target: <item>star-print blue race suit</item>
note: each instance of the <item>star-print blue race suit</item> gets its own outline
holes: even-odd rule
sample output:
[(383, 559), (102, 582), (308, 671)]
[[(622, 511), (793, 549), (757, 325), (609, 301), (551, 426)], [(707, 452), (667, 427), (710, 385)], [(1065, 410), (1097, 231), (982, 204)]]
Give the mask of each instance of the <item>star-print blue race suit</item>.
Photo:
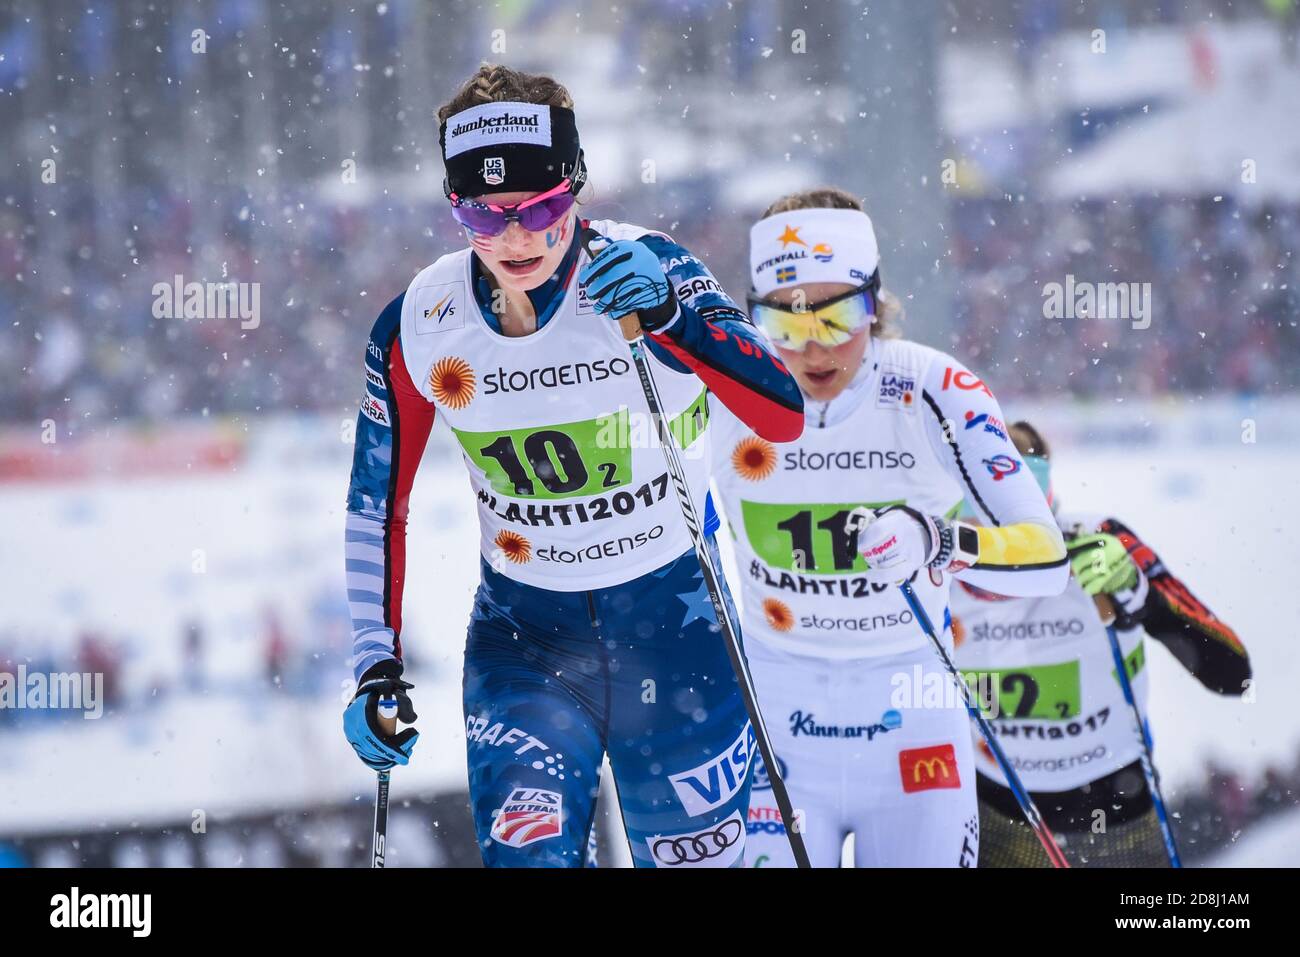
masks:
[[(593, 821), (600, 763), (607, 752), (636, 866), (741, 866), (754, 738), (628, 350), (616, 324), (600, 314), (576, 279), (588, 255), (574, 236), (555, 276), (529, 294), (539, 319), (535, 334), (506, 338), (491, 310), (491, 290), (472, 249), (451, 253), (427, 268), (379, 316), (369, 341), (348, 504), (346, 562), (357, 682), (401, 660), (406, 518), (412, 481), (435, 418), (448, 426), (462, 449), (481, 524), (481, 579), (468, 630), (463, 685), (471, 802), (479, 847), (488, 866), (582, 866)], [(772, 442), (793, 440), (803, 428), (802, 398), (792, 377), (700, 261), (662, 233), (604, 220), (590, 225), (612, 240), (639, 241), (655, 253), (679, 306), (675, 318), (646, 337), (649, 359), (710, 544), (717, 522), (707, 498), (709, 393)]]

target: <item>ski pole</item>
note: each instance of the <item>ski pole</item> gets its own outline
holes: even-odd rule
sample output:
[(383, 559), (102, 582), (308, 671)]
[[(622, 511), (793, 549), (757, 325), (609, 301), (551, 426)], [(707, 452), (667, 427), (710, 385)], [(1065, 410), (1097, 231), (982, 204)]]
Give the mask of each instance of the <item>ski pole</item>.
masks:
[(970, 689), (962, 677), (936, 634), (932, 623), (913, 590), (910, 582), (904, 581), (898, 584), (914, 616), (930, 640), (947, 670), (960, 689), (966, 709), (976, 725), (1005, 778), (1028, 823), (1035, 833), (1054, 867), (1065, 870), (1070, 866), (1032, 799), (1006, 757), (991, 727), (981, 711)]
[[(656, 425), (667, 468), (700, 566), (742, 696), (747, 714), (755, 733), (759, 750), (765, 764), (790, 845), (798, 868), (809, 868), (810, 863), (802, 837), (801, 822), (796, 819), (756, 698), (750, 674), (742, 653), (737, 632), (723, 600), (720, 578), (704, 539), (703, 528), (691, 497), (675, 442), (663, 411), (658, 389), (647, 360), (644, 336), (637, 314), (633, 312), (621, 318), (619, 323), (630, 350), (651, 416)], [(590, 258), (596, 258), (590, 243), (606, 238), (589, 227), (583, 227), (581, 237), (584, 249)]]
[(1167, 813), (1166, 805), (1160, 789), (1158, 776), (1154, 764), (1152, 743), (1132, 686), (1114, 625), (1114, 614), (1112, 604), (1108, 598), (1098, 594), (1095, 599), (1104, 624), (1118, 681), (1131, 712), (1140, 746), (1140, 764), (1155, 809), (1167, 855), (1173, 868), (1181, 868), (1181, 861)]
[[(376, 791), (371, 865), (372, 869), (384, 869), (384, 864), (391, 770), (377, 771), (377, 786)], [(398, 702), (392, 698), (379, 701), (378, 714), (381, 719), (395, 722), (398, 711)]]

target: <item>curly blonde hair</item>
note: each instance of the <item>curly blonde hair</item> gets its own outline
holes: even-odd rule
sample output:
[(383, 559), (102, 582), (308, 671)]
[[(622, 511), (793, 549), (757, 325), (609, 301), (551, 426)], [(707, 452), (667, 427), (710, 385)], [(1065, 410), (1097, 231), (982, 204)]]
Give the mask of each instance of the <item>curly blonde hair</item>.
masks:
[[(783, 213), (806, 209), (828, 208), (833, 209), (849, 209), (864, 212), (864, 205), (856, 196), (842, 189), (832, 186), (822, 186), (787, 194), (773, 202), (762, 215), (762, 219)], [(871, 327), (871, 335), (880, 338), (895, 338), (901, 335), (897, 327), (905, 319), (905, 310), (898, 297), (882, 286), (877, 293), (879, 315)]]

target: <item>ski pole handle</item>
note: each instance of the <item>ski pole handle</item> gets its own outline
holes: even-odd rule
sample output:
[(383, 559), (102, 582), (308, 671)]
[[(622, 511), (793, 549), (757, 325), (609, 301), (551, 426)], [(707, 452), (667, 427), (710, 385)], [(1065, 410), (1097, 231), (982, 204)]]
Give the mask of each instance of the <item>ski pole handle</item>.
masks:
[[(636, 312), (631, 312), (617, 320), (625, 340), (629, 342), (635, 341), (644, 335)], [(584, 250), (591, 259), (595, 259), (600, 251), (592, 248), (592, 242), (607, 242), (606, 238), (590, 227), (583, 227), (580, 232), (580, 240)]]
[(395, 698), (380, 699), (378, 706), (378, 716), (384, 733), (391, 736), (396, 734), (397, 726), (398, 703)]
[(1104, 627), (1108, 627), (1112, 625), (1116, 618), (1116, 613), (1113, 602), (1107, 594), (1103, 593), (1099, 593), (1093, 596), (1094, 605)]

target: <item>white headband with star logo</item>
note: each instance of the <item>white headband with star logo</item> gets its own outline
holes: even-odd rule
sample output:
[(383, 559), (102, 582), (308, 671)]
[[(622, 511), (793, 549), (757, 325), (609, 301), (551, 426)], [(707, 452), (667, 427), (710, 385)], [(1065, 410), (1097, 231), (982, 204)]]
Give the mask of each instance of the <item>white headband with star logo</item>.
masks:
[(779, 288), (813, 282), (845, 283), (856, 286), (868, 281), (879, 265), (879, 248), (870, 218), (862, 211), (847, 209), (814, 208), (775, 214), (754, 224), (750, 234), (751, 285), (758, 296), (765, 296)]

